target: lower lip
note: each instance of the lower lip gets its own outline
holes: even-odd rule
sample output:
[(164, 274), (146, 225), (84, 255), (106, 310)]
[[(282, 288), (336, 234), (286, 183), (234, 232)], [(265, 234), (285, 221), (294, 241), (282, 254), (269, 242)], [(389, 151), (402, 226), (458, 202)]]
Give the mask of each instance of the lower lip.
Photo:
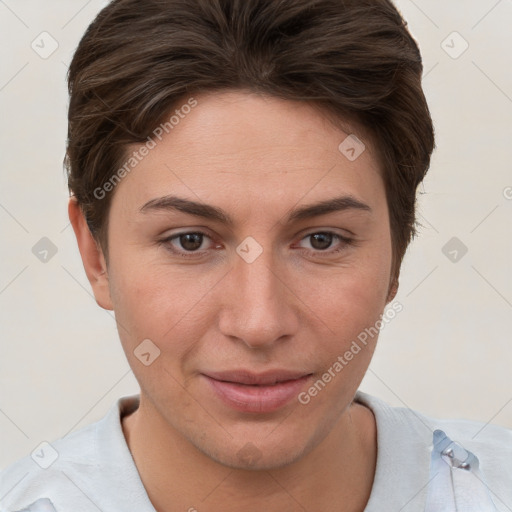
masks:
[(242, 412), (267, 413), (275, 411), (289, 403), (292, 399), (296, 398), (305, 384), (311, 378), (310, 374), (299, 379), (286, 381), (272, 385), (264, 386), (246, 385), (216, 380), (210, 377), (203, 375), (219, 398), (230, 407)]

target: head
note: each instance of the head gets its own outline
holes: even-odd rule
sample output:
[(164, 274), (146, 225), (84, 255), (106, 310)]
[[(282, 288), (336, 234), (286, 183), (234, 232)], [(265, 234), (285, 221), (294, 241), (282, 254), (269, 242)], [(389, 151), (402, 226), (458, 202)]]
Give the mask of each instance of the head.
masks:
[[(243, 466), (239, 451), (248, 439), (259, 448), (262, 467), (271, 467), (295, 459), (320, 443), (346, 410), (371, 360), (377, 336), (373, 336), (339, 372), (331, 368), (366, 328), (374, 326), (396, 293), (401, 262), (415, 231), (415, 193), (429, 166), (434, 140), (432, 123), (421, 85), (422, 64), (418, 49), (399, 13), (388, 0), (144, 0), (114, 0), (92, 23), (80, 43), (69, 70), (70, 97), (67, 166), (71, 194), (70, 213), (87, 274), (100, 307), (115, 310), (121, 341), (147, 404), (164, 422), (203, 452), (225, 464)], [(296, 400), (266, 413), (236, 410), (217, 400), (201, 402), (211, 391), (206, 374), (238, 368), (258, 373), (284, 368), (310, 377), (309, 386), (331, 369), (329, 384), (306, 404)], [(137, 356), (142, 340), (152, 356), (147, 366)]]

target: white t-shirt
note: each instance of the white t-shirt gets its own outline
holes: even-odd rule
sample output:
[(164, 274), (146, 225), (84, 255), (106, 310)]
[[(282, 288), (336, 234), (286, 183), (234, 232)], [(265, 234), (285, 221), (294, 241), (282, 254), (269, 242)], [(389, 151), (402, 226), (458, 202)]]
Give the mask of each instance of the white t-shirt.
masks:
[[(439, 420), (430, 418), (406, 408), (391, 407), (379, 399), (359, 391), (354, 399), (372, 409), (376, 419), (378, 449), (375, 477), (366, 512), (512, 512), (512, 431), (501, 427), (465, 420)], [(40, 449), (12, 465), (0, 474), (0, 512), (27, 510), (34, 512), (129, 512), (155, 512), (142, 483), (122, 431), (121, 417), (134, 411), (138, 406), (138, 395), (120, 398), (104, 418)], [(437, 440), (434, 445), (433, 434), (437, 429)]]

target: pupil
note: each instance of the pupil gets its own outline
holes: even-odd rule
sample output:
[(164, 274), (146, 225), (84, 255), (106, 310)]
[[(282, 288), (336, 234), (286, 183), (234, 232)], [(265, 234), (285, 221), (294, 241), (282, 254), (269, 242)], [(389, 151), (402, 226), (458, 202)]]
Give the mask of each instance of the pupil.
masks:
[(332, 234), (326, 233), (319, 233), (311, 235), (311, 244), (313, 248), (320, 250), (327, 249), (331, 245), (332, 241)]
[(185, 234), (180, 236), (180, 243), (184, 249), (192, 251), (196, 250), (201, 247), (202, 241), (202, 235), (198, 233), (191, 233), (189, 234)]

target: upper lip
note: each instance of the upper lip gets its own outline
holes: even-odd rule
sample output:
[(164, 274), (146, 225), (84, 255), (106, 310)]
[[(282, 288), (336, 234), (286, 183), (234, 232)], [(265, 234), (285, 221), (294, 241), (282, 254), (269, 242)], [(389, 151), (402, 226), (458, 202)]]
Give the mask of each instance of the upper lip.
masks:
[(213, 379), (220, 381), (230, 382), (249, 385), (271, 385), (280, 382), (295, 380), (312, 374), (302, 371), (296, 371), (280, 369), (267, 371), (262, 373), (256, 373), (241, 369), (240, 370), (209, 372), (205, 372), (204, 375)]

